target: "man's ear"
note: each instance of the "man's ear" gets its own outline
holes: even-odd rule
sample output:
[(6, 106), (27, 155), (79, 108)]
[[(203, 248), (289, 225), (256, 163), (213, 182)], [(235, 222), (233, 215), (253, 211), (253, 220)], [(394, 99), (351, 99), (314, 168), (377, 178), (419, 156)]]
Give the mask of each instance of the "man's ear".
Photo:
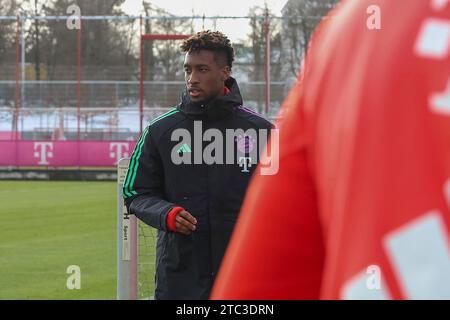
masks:
[(223, 81), (229, 80), (227, 79), (230, 77), (231, 73), (231, 68), (229, 66), (225, 66), (222, 70), (223, 76), (224, 77)]

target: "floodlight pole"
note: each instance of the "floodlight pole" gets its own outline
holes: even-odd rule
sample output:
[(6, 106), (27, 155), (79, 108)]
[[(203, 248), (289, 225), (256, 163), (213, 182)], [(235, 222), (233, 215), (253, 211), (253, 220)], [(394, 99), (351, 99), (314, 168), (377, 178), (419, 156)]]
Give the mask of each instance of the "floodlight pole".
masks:
[(269, 112), (270, 102), (271, 97), (270, 96), (270, 31), (269, 12), (267, 7), (266, 6), (264, 17), (264, 32), (266, 45), (265, 46), (265, 66), (264, 70), (265, 78), (265, 111), (264, 109), (266, 116)]
[(26, 19), (26, 14), (23, 12), (21, 12), (20, 17), (20, 22), (21, 26), (20, 30), (21, 38), (21, 104), (22, 108), (26, 106), (25, 99), (25, 87), (26, 75), (25, 70), (26, 72), (25, 65), (25, 47), (24, 22)]
[(15, 94), (16, 98), (15, 105), (15, 111), (13, 119), (14, 119), (14, 129), (13, 127), (14, 135), (14, 140), (18, 140), (19, 136), (18, 127), (19, 114), (20, 108), (20, 63), (19, 65), (20, 57), (20, 18), (18, 15), (16, 18), (16, 90)]
[(77, 18), (80, 19), (79, 23), (79, 27), (77, 30), (77, 141), (80, 141), (80, 126), (81, 120), (80, 122), (81, 112), (80, 108), (81, 106), (81, 28), (82, 26), (81, 21), (81, 17)]

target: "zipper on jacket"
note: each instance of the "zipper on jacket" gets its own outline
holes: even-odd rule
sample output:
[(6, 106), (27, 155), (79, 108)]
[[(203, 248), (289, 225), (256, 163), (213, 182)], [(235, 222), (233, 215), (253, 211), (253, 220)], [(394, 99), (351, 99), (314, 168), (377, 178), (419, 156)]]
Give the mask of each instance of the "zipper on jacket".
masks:
[[(208, 226), (209, 232), (209, 236), (208, 234), (209, 240), (210, 272), (211, 287), (213, 284), (213, 280), (215, 276), (214, 269), (214, 255), (212, 241), (212, 229), (210, 211), (210, 192), (209, 183), (210, 185), (209, 176), (209, 165), (208, 165), (202, 160), (204, 167), (205, 165), (206, 173), (206, 179), (207, 183), (206, 183), (207, 205)], [(203, 121), (203, 130), (205, 131), (209, 129), (208, 125), (205, 126), (205, 121)], [(204, 146), (202, 141), (202, 153), (203, 155)]]

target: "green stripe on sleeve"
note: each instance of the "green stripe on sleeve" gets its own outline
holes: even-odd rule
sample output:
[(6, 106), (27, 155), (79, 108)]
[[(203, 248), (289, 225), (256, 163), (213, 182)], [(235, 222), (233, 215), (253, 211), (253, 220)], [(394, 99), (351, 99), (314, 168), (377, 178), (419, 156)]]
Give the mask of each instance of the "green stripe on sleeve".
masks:
[(132, 168), (134, 167), (136, 160), (137, 154), (139, 153), (138, 150), (143, 148), (142, 147), (149, 128), (147, 127), (144, 131), (137, 143), (133, 152), (133, 153), (127, 173), (123, 188), (123, 192), (124, 194), (127, 198), (133, 196), (130, 192), (130, 187), (129, 185), (131, 176)]
[(127, 198), (137, 194), (133, 187), (137, 172), (139, 164), (139, 160), (142, 154), (142, 151), (145, 140), (148, 133), (149, 127), (160, 120), (176, 113), (180, 111), (175, 108), (154, 119), (146, 129), (139, 140), (134, 151), (127, 174), (127, 176), (124, 185), (124, 194)]

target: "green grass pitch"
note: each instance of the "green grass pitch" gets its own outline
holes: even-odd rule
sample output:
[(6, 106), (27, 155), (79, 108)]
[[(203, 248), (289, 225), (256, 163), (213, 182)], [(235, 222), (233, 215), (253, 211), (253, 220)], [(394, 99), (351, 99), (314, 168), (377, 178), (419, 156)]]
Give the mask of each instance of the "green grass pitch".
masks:
[[(116, 299), (116, 224), (117, 220), (116, 197), (116, 182), (45, 182), (23, 181), (0, 181), (0, 299)], [(81, 289), (67, 290), (66, 282), (69, 275), (66, 271), (69, 265), (78, 265), (81, 270)]]

